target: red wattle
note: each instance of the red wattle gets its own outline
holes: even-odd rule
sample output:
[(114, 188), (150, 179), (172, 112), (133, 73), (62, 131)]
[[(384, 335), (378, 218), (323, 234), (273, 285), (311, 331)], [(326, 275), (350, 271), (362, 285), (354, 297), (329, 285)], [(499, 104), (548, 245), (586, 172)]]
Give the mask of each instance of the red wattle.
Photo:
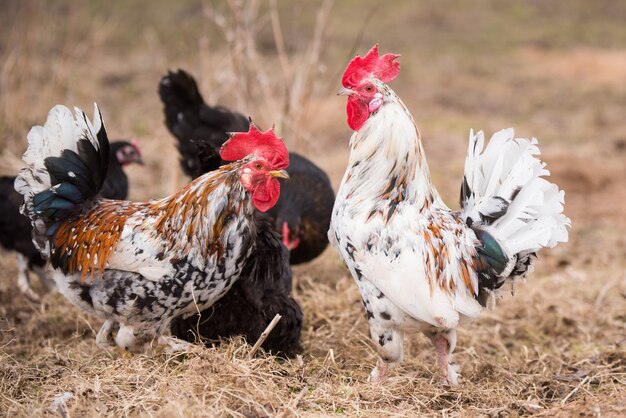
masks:
[(283, 222), (282, 229), (282, 239), (283, 243), (287, 249), (291, 251), (292, 250), (298, 247), (300, 243), (300, 239), (301, 238), (297, 237), (291, 241), (289, 236), (290, 232), (289, 227), (287, 222)]
[(347, 104), (347, 120), (349, 125), (352, 130), (357, 131), (362, 127), (367, 120), (369, 116), (369, 112), (367, 104), (366, 104), (357, 98), (353, 97), (349, 97)]
[(261, 212), (265, 212), (272, 208), (277, 202), (280, 195), (280, 184), (278, 180), (274, 178), (271, 178), (263, 184), (256, 187), (252, 195), (252, 201), (254, 206)]

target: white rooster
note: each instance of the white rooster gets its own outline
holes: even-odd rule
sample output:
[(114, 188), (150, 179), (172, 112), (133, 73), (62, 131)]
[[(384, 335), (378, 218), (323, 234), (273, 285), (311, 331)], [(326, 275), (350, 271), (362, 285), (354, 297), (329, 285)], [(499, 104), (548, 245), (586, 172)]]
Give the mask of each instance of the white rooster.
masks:
[(356, 132), (351, 136), (349, 162), (335, 201), (329, 235), (359, 287), (368, 317), (371, 335), (380, 357), (370, 376), (371, 381), (383, 379), (390, 366), (403, 361), (403, 333), (418, 330), (430, 337), (436, 347), (444, 383), (457, 385), (456, 367), (451, 364), (451, 356), (456, 344), (456, 329), (460, 324), (476, 318), (486, 306), (488, 298), (506, 282), (512, 283), (530, 273), (537, 250), (567, 241), (570, 221), (563, 213), (564, 192), (544, 178), (549, 173), (538, 158), (539, 150), (535, 139), (515, 138), (513, 129), (505, 129), (494, 134), (485, 148), (483, 133), (471, 134), (461, 194), (461, 212), (452, 211), (445, 205), (431, 181), (418, 130), (411, 115), (396, 94), (386, 84), (399, 74), (398, 54), (379, 55), (375, 45), (364, 57), (355, 57), (344, 72), (340, 93), (348, 96), (347, 112), (349, 126)]

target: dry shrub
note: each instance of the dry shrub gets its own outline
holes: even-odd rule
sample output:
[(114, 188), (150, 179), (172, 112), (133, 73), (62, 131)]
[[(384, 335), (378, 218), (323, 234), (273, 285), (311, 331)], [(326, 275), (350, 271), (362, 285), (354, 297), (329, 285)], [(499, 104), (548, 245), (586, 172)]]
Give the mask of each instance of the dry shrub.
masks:
[[(269, 0), (269, 7), (261, 10), (261, 0), (228, 0), (224, 11), (210, 3), (204, 3), (203, 14), (222, 32), (225, 48), (218, 51), (206, 35), (201, 40), (200, 46), (204, 73), (212, 73), (213, 81), (207, 97), (210, 102), (216, 102), (224, 95), (229, 95), (237, 109), (247, 110), (254, 119), (265, 125), (274, 124), (278, 132), (286, 138), (293, 147), (301, 146), (303, 141), (311, 141), (311, 126), (316, 110), (314, 97), (328, 93), (329, 87), (326, 65), (323, 60), (323, 48), (328, 17), (333, 4), (333, 0), (323, 0), (316, 11), (315, 23), (311, 37), (303, 41), (304, 45), (295, 50), (286, 43), (286, 38), (296, 36), (302, 40), (303, 36), (295, 33), (286, 34), (283, 29), (277, 1)], [(273, 49), (260, 51), (259, 43), (261, 38), (260, 33), (270, 21)], [(217, 50), (221, 56), (215, 57)], [(215, 63), (220, 63), (218, 70)]]

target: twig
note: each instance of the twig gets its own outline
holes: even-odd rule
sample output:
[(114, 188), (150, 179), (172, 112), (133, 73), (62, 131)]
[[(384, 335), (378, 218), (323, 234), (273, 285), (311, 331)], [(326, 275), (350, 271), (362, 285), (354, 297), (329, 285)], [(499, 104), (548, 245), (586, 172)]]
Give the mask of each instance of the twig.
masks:
[(270, 8), (271, 24), (278, 58), (281, 64), (284, 79), (288, 79), (289, 75), (289, 67), (290, 69), (289, 60), (286, 51), (283, 33), (281, 26), (276, 0), (269, 0)]
[(583, 384), (584, 384), (589, 380), (589, 376), (586, 376), (567, 396), (561, 401), (561, 405), (565, 405), (566, 402), (581, 388)]
[(276, 325), (282, 317), (280, 314), (276, 314), (274, 318), (262, 333), (257, 341), (252, 348), (249, 354), (249, 357), (252, 357), (258, 349), (264, 342), (267, 338)]
[(298, 394), (293, 400), (291, 406), (293, 408), (297, 408), (299, 404), (308, 392), (311, 386), (307, 385), (302, 388)]
[(294, 140), (298, 143), (301, 136), (301, 129), (296, 128), (303, 125), (302, 122), (306, 112), (306, 105), (310, 98), (313, 94), (316, 80), (315, 73), (312, 69), (318, 66), (323, 43), (324, 33), (331, 10), (333, 6), (333, 0), (325, 0), (318, 9), (316, 16), (316, 22), (313, 36), (307, 49), (308, 59), (303, 60), (296, 72), (292, 80), (287, 99), (288, 107), (286, 113), (286, 118)]
[(6, 58), (4, 63), (0, 72), (0, 88), (6, 93), (0, 97), (1, 101), (1, 111), (0, 115), (4, 118), (8, 118), (9, 87), (10, 75), (16, 63), (19, 52), (18, 53), (19, 46), (16, 48), (12, 48), (10, 52)]
[[(211, 2), (206, 1), (203, 5), (204, 14), (222, 33), (226, 41), (227, 61), (223, 67), (227, 69), (217, 84), (222, 91), (228, 91), (230, 96), (234, 98), (235, 105), (249, 115), (253, 114), (256, 123), (273, 123), (280, 134), (288, 139), (292, 146), (303, 140), (313, 144), (312, 136), (307, 131), (308, 124), (306, 118), (311, 112), (311, 98), (319, 90), (324, 37), (334, 0), (321, 0), (318, 5), (313, 33), (308, 37), (306, 46), (298, 51), (289, 51), (289, 34), (285, 32), (281, 20), (279, 2), (275, 0), (269, 0), (268, 11), (261, 13), (260, 0), (227, 0), (224, 12), (218, 12)], [(268, 65), (273, 59), (266, 57), (258, 48), (258, 32), (268, 24), (272, 31), (277, 60), (277, 65)]]

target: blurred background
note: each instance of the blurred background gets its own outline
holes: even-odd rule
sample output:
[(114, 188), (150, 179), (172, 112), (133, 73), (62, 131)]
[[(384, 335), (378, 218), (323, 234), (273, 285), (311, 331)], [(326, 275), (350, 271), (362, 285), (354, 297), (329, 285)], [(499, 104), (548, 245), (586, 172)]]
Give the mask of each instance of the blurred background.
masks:
[(583, 234), (581, 253), (602, 241), (603, 253), (624, 251), (622, 225), (626, 196), (624, 164), (626, 149), (626, 3), (611, 1), (482, 1), (467, 3), (463, 1), (302, 1), (254, 0), (157, 2), (153, 1), (2, 1), (0, 51), (0, 144), (18, 156), (25, 150), (25, 136), (32, 125), (42, 123), (53, 104), (62, 103), (91, 111), (94, 100), (102, 107), (110, 138), (138, 137), (150, 168), (131, 167), (131, 199), (166, 196), (188, 180), (179, 173), (173, 139), (165, 128), (157, 89), (160, 78), (170, 69), (183, 68), (196, 76), (208, 104), (220, 104), (252, 117), (262, 128), (275, 124), (291, 149), (305, 154), (327, 171), (337, 188), (347, 160), (347, 141), (351, 134), (345, 122), (345, 100), (335, 96), (346, 64), (356, 53), (363, 54), (376, 42), (383, 52), (401, 53), (402, 74), (391, 85), (411, 111), (422, 133), (434, 179), (449, 204), (455, 206), (469, 129), (484, 130), (487, 134), (512, 125), (519, 136), (536, 136), (558, 184), (567, 191), (567, 214), (574, 219), (574, 235)]
[[(158, 82), (168, 69), (184, 68), (196, 77), (207, 103), (224, 105), (251, 117), (262, 127), (274, 125), (290, 149), (303, 153), (327, 171), (336, 190), (346, 165), (350, 132), (345, 120), (345, 98), (335, 96), (346, 64), (356, 54), (364, 54), (377, 42), (382, 53), (401, 53), (401, 73), (390, 85), (411, 111), (422, 134), (433, 179), (449, 206), (456, 208), (470, 127), (490, 134), (502, 128), (513, 126), (518, 136), (536, 137), (555, 182), (566, 191), (566, 214), (573, 219), (570, 243), (544, 253), (530, 282), (493, 312), (460, 337), (467, 339), (498, 323), (510, 324), (499, 336), (509, 350), (508, 365), (538, 376), (604, 353), (619, 353), (617, 366), (622, 380), (602, 381), (592, 389), (571, 408), (594, 410), (596, 404), (611, 405), (609, 411), (624, 411), (626, 401), (617, 389), (624, 389), (626, 321), (626, 40), (626, 2), (609, 0), (445, 1), (314, 0), (140, 1), (95, 0), (81, 1), (3, 0), (0, 6), (0, 148), (21, 156), (30, 126), (44, 123), (48, 110), (58, 102), (90, 111), (95, 100), (102, 110), (110, 138), (138, 138), (147, 165), (128, 167), (131, 201), (165, 196), (189, 180), (180, 172), (175, 142), (167, 131), (157, 90)], [(324, 357), (329, 348), (351, 345), (340, 338), (361, 314), (355, 287), (331, 249), (318, 260), (295, 270), (296, 295), (306, 309), (305, 348)], [(14, 288), (14, 260), (2, 252), (0, 289), (2, 316), (10, 329), (18, 324), (48, 324), (46, 313), (33, 323), (29, 313), (38, 309), (22, 301)], [(514, 393), (505, 405), (530, 396), (547, 411), (581, 382), (555, 383), (552, 392)], [(538, 353), (552, 355), (554, 362), (530, 372), (519, 355), (530, 340), (539, 345)], [(465, 361), (500, 362), (497, 350)], [(34, 393), (13, 394), (14, 399), (36, 401)], [(6, 346), (11, 357), (27, 348)], [(538, 327), (521, 336), (517, 330), (530, 325)], [(355, 328), (366, 335), (364, 319)], [(487, 412), (490, 403), (483, 399), (480, 409)], [(51, 333), (52, 345), (63, 344)]]

